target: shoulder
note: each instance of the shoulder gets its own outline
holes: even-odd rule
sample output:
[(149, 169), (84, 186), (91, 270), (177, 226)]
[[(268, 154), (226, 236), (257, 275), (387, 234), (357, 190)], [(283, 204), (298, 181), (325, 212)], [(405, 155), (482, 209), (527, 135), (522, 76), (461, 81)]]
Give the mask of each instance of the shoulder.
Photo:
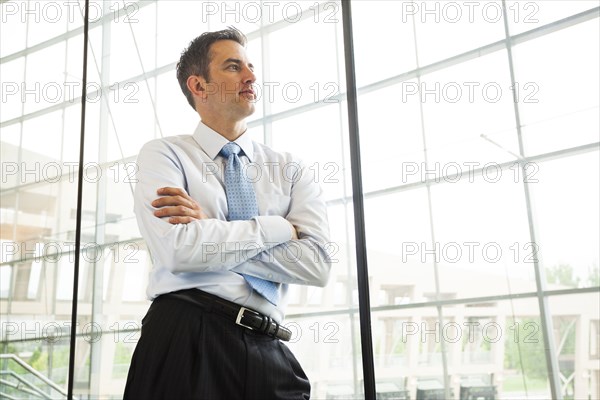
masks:
[(161, 154), (169, 156), (170, 155), (176, 155), (187, 151), (195, 145), (192, 135), (179, 135), (177, 136), (172, 136), (151, 140), (143, 145), (139, 152), (138, 157), (143, 157), (149, 155), (156, 155)]
[(182, 149), (190, 145), (193, 141), (193, 137), (190, 135), (179, 135), (175, 136), (171, 136), (152, 140), (144, 144), (140, 150), (140, 154), (144, 152), (148, 152), (157, 151), (162, 149), (165, 150), (169, 149), (173, 150)]
[(173, 136), (151, 140), (143, 145), (138, 154), (137, 158), (137, 162), (145, 165), (163, 162), (170, 161), (175, 164), (179, 165), (181, 156), (192, 146), (194, 146), (194, 141), (192, 135), (179, 135), (177, 136)]

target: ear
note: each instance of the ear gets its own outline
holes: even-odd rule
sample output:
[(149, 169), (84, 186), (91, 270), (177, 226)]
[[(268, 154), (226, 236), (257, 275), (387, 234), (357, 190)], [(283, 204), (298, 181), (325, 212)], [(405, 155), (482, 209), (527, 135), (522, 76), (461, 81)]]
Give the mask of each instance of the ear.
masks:
[(206, 98), (206, 83), (205, 79), (198, 75), (190, 75), (187, 80), (186, 84), (191, 93), (195, 96), (198, 96), (202, 98)]

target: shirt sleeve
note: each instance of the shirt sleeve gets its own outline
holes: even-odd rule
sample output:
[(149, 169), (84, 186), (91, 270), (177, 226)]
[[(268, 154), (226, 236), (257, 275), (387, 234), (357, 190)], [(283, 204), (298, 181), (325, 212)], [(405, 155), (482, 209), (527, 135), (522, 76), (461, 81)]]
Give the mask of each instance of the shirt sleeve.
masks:
[(328, 251), (333, 245), (329, 240), (329, 231), (326, 206), (321, 186), (314, 178), (314, 172), (301, 163), (300, 172), (292, 186), (290, 208), (286, 218), (297, 230), (299, 239), (288, 241), (261, 252), (254, 257), (233, 268), (232, 271), (246, 274), (277, 282), (310, 285), (324, 287), (329, 277), (331, 262)]
[(156, 217), (153, 213), (157, 208), (151, 205), (152, 201), (159, 197), (156, 192), (160, 187), (177, 187), (186, 189), (186, 176), (178, 155), (165, 140), (155, 140), (146, 144), (139, 153), (137, 161), (138, 170), (136, 187), (134, 194), (134, 208), (139, 228), (150, 250), (155, 265), (161, 265), (173, 273), (186, 272), (208, 272), (228, 270), (250, 259), (260, 253), (291, 239), (291, 231), (289, 223), (282, 216), (260, 216), (244, 221), (225, 221), (212, 218), (199, 220), (186, 224), (170, 224), (167, 217), (163, 218)]

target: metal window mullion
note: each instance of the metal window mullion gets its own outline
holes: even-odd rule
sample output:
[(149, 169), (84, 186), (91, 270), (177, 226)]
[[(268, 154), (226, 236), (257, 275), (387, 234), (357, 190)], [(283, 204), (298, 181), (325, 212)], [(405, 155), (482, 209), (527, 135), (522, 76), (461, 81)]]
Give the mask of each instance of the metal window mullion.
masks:
[[(358, 365), (359, 343), (356, 336), (357, 330), (355, 318), (358, 311), (350, 308), (345, 313), (349, 319), (351, 347), (352, 349), (352, 376), (354, 384), (354, 392), (359, 393), (360, 386)], [(344, 121), (343, 102), (343, 97), (337, 99), (338, 120), (340, 129), (339, 141), (341, 152), (341, 162), (344, 171), (347, 164), (346, 153), (347, 148), (345, 138), (343, 133)], [(349, 199), (343, 203), (344, 220), (346, 225), (346, 229), (344, 229), (346, 243), (352, 243), (351, 232), (347, 222), (351, 220), (350, 216), (351, 210), (349, 206), (350, 198), (347, 185), (348, 181), (344, 178), (344, 183), (342, 186), (342, 195), (344, 199)], [(337, 84), (339, 85), (342, 80), (342, 76), (344, 73), (342, 61), (343, 60), (339, 45), (340, 41), (338, 25), (336, 24), (334, 30), (336, 49), (336, 72)], [(353, 301), (353, 288), (351, 285), (351, 279), (354, 267), (351, 262), (346, 262), (346, 273), (348, 278), (345, 285), (345, 300), (347, 304), (351, 305)], [(350, 246), (346, 246), (345, 253), (348, 260), (352, 260), (352, 251)], [(344, 45), (343, 34), (340, 42)], [(330, 203), (326, 203), (328, 208)]]
[[(262, 75), (263, 82), (267, 82), (271, 80), (270, 61), (271, 57), (270, 44), (270, 38), (269, 34), (265, 29), (261, 18), (260, 36), (261, 50)], [(263, 118), (259, 118), (254, 125), (251, 121), (248, 125), (248, 128), (263, 125), (263, 142), (270, 147), (272, 144), (272, 121), (264, 117), (271, 114), (271, 105), (270, 100), (263, 90), (262, 107), (263, 105)]]
[[(14, 264), (11, 267), (11, 280), (8, 293), (7, 310), (7, 314), (8, 316), (12, 315), (12, 304), (14, 296), (14, 289), (16, 285), (16, 280), (18, 265)], [(20, 190), (16, 190), (15, 197), (12, 233), (13, 238), (17, 243), (18, 233), (18, 223), (19, 215), (18, 211), (19, 207)], [(22, 165), (23, 142), (24, 128), (24, 122), (21, 122), (19, 128), (19, 143), (17, 153), (17, 165)], [(25, 46), (28, 46), (29, 36), (29, 20), (27, 18), (25, 30)], [(28, 57), (24, 57), (23, 76), (23, 82), (26, 82), (27, 72), (27, 65)], [(25, 102), (22, 102), (21, 107), (21, 115), (23, 115), (25, 111)]]
[[(437, 261), (435, 233), (433, 218), (433, 213), (431, 187), (431, 183), (426, 180), (425, 185), (427, 196), (427, 207), (429, 219), (429, 228), (431, 236), (431, 242), (433, 246), (434, 257), (433, 264), (434, 281), (435, 285), (435, 301), (439, 303), (440, 297), (440, 289), (439, 266)], [(444, 388), (444, 395), (446, 399), (450, 399), (450, 385), (446, 345), (444, 340), (441, 340), (440, 343), (442, 359), (442, 368)], [(424, 104), (422, 96), (422, 91), (419, 91), (419, 116), (421, 124), (421, 129), (423, 152), (424, 162), (426, 170), (428, 170), (428, 160), (427, 141), (425, 131)], [(412, 18), (414, 46), (415, 50), (416, 72), (417, 85), (421, 86), (421, 71), (418, 53), (418, 49), (416, 25), (416, 20), (413, 14)], [(437, 315), (439, 326), (443, 326), (444, 322), (443, 311), (442, 305), (438, 303), (436, 306)]]
[[(400, 304), (371, 307), (372, 313), (379, 312), (401, 310), (408, 310), (441, 306), (447, 306), (464, 305), (489, 302), (515, 300), (536, 298), (538, 294), (536, 290), (535, 292), (528, 292), (477, 297), (441, 300), (437, 301), (429, 301), (406, 304)], [(286, 316), (289, 318), (309, 318), (356, 313), (358, 310), (354, 308), (346, 309), (309, 312), (300, 314), (290, 314)], [(579, 294), (600, 293), (600, 287), (595, 287), (564, 289), (551, 290), (544, 292), (545, 296), (550, 297)], [(491, 311), (495, 308), (490, 307)]]
[[(104, 243), (106, 229), (107, 199), (108, 189), (107, 174), (103, 174), (96, 184), (96, 204), (94, 230), (95, 243)], [(103, 309), (104, 264), (101, 257), (100, 261), (92, 261), (88, 263), (93, 275), (91, 299), (91, 322), (102, 321)], [(98, 150), (98, 163), (103, 164), (108, 163), (107, 157), (108, 149), (108, 125), (110, 116), (109, 101), (103, 88), (101, 93), (105, 99), (99, 103), (99, 127)], [(100, 394), (101, 378), (103, 341), (91, 341), (90, 346), (90, 367), (88, 371), (88, 382), (90, 393)], [(110, 84), (110, 56), (112, 29), (112, 20), (103, 20), (102, 25), (101, 64), (99, 74), (100, 82)], [(103, 5), (105, 14), (109, 9), (109, 5), (106, 1)]]
[[(533, 258), (537, 293), (536, 294), (539, 307), (541, 328), (544, 345), (545, 357), (551, 394), (552, 399), (562, 400), (562, 393), (560, 388), (559, 365), (555, 347), (554, 334), (552, 324), (552, 316), (547, 298), (544, 294), (546, 287), (546, 281), (545, 272), (540, 263), (539, 256)], [(503, 17), (506, 39), (506, 47), (510, 72), (511, 87), (515, 87), (516, 81), (515, 77), (514, 60), (512, 50), (512, 38), (509, 31), (509, 24), (506, 13), (506, 1), (503, 0), (502, 3), (504, 18)], [(530, 237), (531, 243), (537, 243), (536, 237), (535, 226), (531, 196), (527, 179), (523, 179), (523, 185), (527, 214)], [(513, 101), (517, 132), (517, 136), (519, 147), (519, 153), (521, 157), (525, 157), (525, 152), (521, 127), (520, 112), (518, 104), (517, 94), (513, 90)], [(526, 172), (525, 163), (520, 164), (522, 174)]]
[(371, 324), (367, 254), (361, 169), (360, 152), (360, 145), (355, 72), (351, 7), (351, 1), (341, 1), (342, 12), (347, 91), (347, 98), (349, 133), (353, 197), (357, 270), (357, 279), (359, 298), (359, 316), (360, 322), (364, 390), (365, 400), (375, 400), (376, 394), (373, 347)]
[[(79, 279), (81, 239), (81, 232), (83, 197), (83, 177), (84, 171), (80, 167), (78, 177), (75, 240), (75, 252), (73, 280), (72, 305), (71, 314), (71, 324), (69, 346), (69, 358), (67, 388), (67, 396), (68, 400), (73, 400), (75, 361), (78, 298), (79, 284)], [(85, 0), (84, 22), (83, 33), (83, 56), (82, 79), (81, 113), (80, 130), (79, 157), (79, 166), (83, 165), (84, 158), (86, 101), (87, 68), (89, 28), (89, 0)]]

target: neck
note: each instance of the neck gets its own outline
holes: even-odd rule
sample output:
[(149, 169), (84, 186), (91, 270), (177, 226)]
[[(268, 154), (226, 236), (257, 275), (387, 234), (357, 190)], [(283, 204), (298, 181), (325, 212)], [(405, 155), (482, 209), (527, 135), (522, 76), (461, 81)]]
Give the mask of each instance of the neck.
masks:
[(233, 121), (221, 119), (214, 120), (210, 119), (203, 118), (202, 122), (225, 138), (230, 141), (234, 141), (245, 132), (247, 128), (245, 120)]

